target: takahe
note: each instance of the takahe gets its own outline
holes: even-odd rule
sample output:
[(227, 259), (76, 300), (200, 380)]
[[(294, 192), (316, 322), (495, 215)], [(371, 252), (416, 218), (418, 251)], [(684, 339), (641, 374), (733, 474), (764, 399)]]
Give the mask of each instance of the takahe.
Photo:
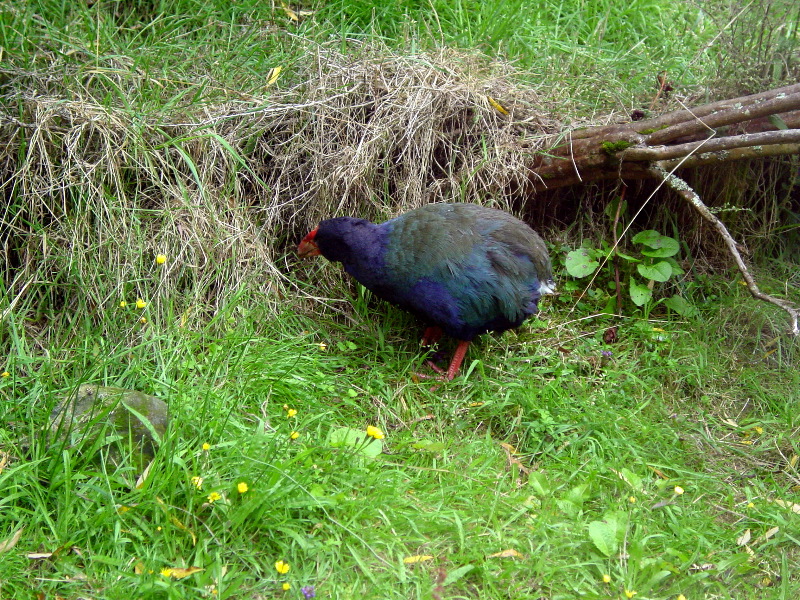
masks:
[(300, 257), (321, 255), (331, 261), (341, 262), (348, 273), (378, 296), (420, 317), (430, 324), (423, 337), (423, 345), (437, 341), (443, 332), (460, 341), (446, 374), (437, 369), (448, 381), (457, 374), (470, 342), (476, 335), (490, 331), (502, 331), (519, 326), (526, 318), (536, 313), (540, 296), (554, 289), (550, 259), (544, 243), (538, 234), (523, 222), (502, 211), (466, 203), (426, 205), (379, 224), (356, 218), (342, 217), (324, 220), (302, 240), (298, 247)]

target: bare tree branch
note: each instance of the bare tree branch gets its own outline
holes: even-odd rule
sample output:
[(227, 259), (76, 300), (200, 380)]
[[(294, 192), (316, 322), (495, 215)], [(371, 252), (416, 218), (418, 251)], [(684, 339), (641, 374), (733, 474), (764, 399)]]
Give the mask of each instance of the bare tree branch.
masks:
[[(717, 111), (746, 106), (765, 100), (769, 100), (781, 95), (800, 93), (800, 83), (738, 98), (722, 100), (695, 108), (675, 111), (647, 120), (639, 121), (635, 123), (637, 131), (660, 130), (673, 125), (702, 118)], [(573, 139), (581, 139), (599, 136), (608, 136), (618, 132), (625, 131), (629, 128), (630, 124), (619, 124), (616, 125), (588, 128), (573, 132)]]
[(800, 83), (762, 93), (713, 103), (699, 107), (672, 112), (650, 120), (566, 132), (552, 137), (550, 149), (545, 153), (539, 153), (531, 160), (531, 182), (536, 190), (552, 189), (577, 183), (616, 178), (648, 179), (653, 176), (649, 169), (654, 162), (666, 170), (752, 158), (800, 153)]
[(771, 303), (783, 309), (789, 314), (791, 322), (790, 334), (795, 335), (800, 334), (798, 323), (800, 316), (800, 308), (789, 301), (771, 296), (762, 292), (758, 287), (740, 253), (736, 243), (721, 220), (708, 209), (699, 196), (687, 183), (675, 175), (658, 166), (652, 166), (650, 171), (654, 177), (663, 181), (696, 209), (704, 219), (711, 223), (722, 237), (735, 261), (750, 292), (756, 298)]
[(763, 116), (773, 115), (800, 108), (800, 91), (792, 94), (782, 94), (772, 99), (743, 106), (738, 106), (717, 112), (656, 131), (647, 136), (646, 143), (651, 145), (663, 143), (680, 137), (734, 123), (751, 120)]
[(758, 146), (715, 152), (695, 154), (685, 159), (674, 159), (666, 161), (661, 161), (655, 164), (665, 169), (670, 170), (680, 167), (684, 168), (717, 163), (731, 162), (736, 160), (765, 158), (771, 156), (784, 156), (800, 154), (800, 143), (796, 144), (777, 144), (765, 146)]
[(800, 130), (780, 130), (710, 139), (700, 142), (693, 142), (671, 146), (647, 147), (638, 147), (630, 148), (619, 153), (618, 157), (623, 160), (636, 161), (657, 161), (689, 156), (693, 151), (714, 152), (745, 147), (752, 147), (777, 144), (785, 144), (793, 142), (800, 142)]

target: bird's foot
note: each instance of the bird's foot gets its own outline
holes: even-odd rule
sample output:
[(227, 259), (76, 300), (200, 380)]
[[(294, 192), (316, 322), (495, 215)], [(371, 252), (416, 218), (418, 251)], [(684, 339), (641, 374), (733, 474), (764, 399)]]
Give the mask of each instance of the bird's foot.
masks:
[[(434, 375), (417, 372), (412, 373), (412, 380), (416, 383), (423, 381), (435, 380), (444, 382), (445, 381), (451, 381), (453, 377), (448, 377), (448, 373), (443, 369), (430, 360), (426, 360), (426, 364), (437, 374)], [(436, 384), (430, 388), (430, 392), (435, 392), (439, 389), (440, 385)]]

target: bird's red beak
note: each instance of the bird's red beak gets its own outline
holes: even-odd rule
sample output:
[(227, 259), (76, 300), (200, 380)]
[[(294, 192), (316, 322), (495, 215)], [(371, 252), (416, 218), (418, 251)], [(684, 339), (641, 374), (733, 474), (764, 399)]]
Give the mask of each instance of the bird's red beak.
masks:
[(318, 228), (316, 228), (305, 236), (298, 246), (297, 251), (300, 258), (303, 258), (320, 255), (321, 253), (317, 245), (314, 240), (317, 234)]

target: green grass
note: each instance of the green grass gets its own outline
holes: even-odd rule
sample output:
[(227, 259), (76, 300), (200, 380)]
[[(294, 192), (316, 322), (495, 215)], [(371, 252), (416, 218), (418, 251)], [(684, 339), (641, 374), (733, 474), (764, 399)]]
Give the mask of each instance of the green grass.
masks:
[(146, 115), (227, 99), (240, 101), (263, 92), (265, 76), (271, 67), (284, 66), (284, 82), (295, 82), (295, 67), (320, 45), (339, 40), (347, 52), (349, 43), (379, 40), (399, 52), (412, 54), (440, 45), (461, 48), (516, 63), (523, 79), (544, 88), (567, 86), (570, 96), (584, 102), (587, 111), (627, 108), (633, 102), (651, 100), (657, 91), (656, 74), (665, 70), (683, 86), (698, 86), (715, 76), (715, 59), (704, 51), (719, 29), (706, 13), (691, 3), (667, 3), (656, 0), (578, 2), (506, 0), (491, 4), (470, 0), (424, 3), (403, 0), (379, 3), (354, 0), (308, 4), (311, 14), (295, 24), (278, 5), (250, 0), (239, 2), (200, 2), (189, 0), (166, 2), (97, 2), (90, 5), (52, 0), (38, 0), (13, 6), (0, 15), (3, 24), (0, 45), (9, 50), (12, 66), (49, 73), (47, 85), (52, 89), (64, 88)]
[[(567, 290), (545, 302), (543, 315), (514, 332), (478, 340), (468, 354), (462, 376), (433, 392), (431, 383), (414, 381), (422, 366), (419, 323), (346, 283), (334, 267), (301, 265), (286, 257), (298, 233), (295, 213), (274, 232), (256, 219), (277, 206), (250, 207), (262, 165), (281, 154), (258, 154), (263, 125), (217, 130), (172, 128), (224, 103), (247, 110), (267, 102), (266, 73), (283, 65), (279, 86), (290, 89), (316, 67), (315, 56), (337, 46), (346, 56), (371, 43), (408, 56), (443, 45), (475, 54), (476, 73), (506, 72), (491, 60), (515, 62), (515, 81), (540, 89), (544, 98), (569, 98), (568, 117), (590, 119), (597, 113), (650, 104), (656, 90), (655, 75), (664, 69), (688, 90), (727, 68), (725, 58), (755, 14), (747, 13), (727, 38), (727, 11), (702, 12), (695, 4), (634, 0), (626, 2), (331, 2), (303, 5), (314, 13), (294, 25), (279, 6), (264, 2), (130, 1), (81, 3), (43, 0), (7, 5), (0, 14), (2, 107), (16, 117), (28, 98), (49, 98), (66, 108), (3, 156), (9, 200), (0, 211), (4, 257), (0, 286), (0, 495), (0, 597), (127, 598), (301, 598), (301, 586), (314, 586), (319, 599), (545, 598), (679, 598), (796, 598), (800, 589), (797, 409), (800, 380), (798, 341), (783, 337), (784, 316), (750, 298), (734, 277), (690, 271), (681, 290), (700, 310), (698, 318), (683, 321), (657, 307), (646, 321), (639, 312), (616, 320), (593, 317), (607, 300), (606, 280), (579, 302)], [(51, 411), (82, 383), (124, 387), (159, 396), (169, 404), (171, 423), (152, 460), (130, 452), (126, 433), (110, 429), (61, 439), (48, 433)], [(787, 240), (780, 261), (762, 266), (758, 279), (767, 292), (797, 299), (797, 257)], [(772, 81), (782, 55), (760, 37), (759, 57), (747, 81)], [(797, 8), (776, 1), (768, 18), (785, 22), (771, 37), (792, 47)], [(338, 437), (379, 426), (385, 440), (336, 445)], [(66, 190), (47, 173), (62, 162), (75, 165)], [(76, 136), (61, 125), (85, 109), (92, 117)], [(557, 266), (568, 245), (562, 232), (552, 232)], [(180, 580), (161, 571), (191, 566), (200, 570)], [(602, 341), (610, 325), (619, 325), (617, 343)], [(274, 568), (280, 559), (292, 566), (285, 575)], [(155, 265), (155, 252), (168, 254), (166, 265)]]
[[(419, 365), (415, 324), (395, 310), (361, 296), (352, 322), (301, 317), (289, 312), (273, 320), (231, 304), (210, 325), (155, 320), (142, 327), (139, 342), (129, 343), (131, 320), (156, 308), (108, 310), (105, 331), (119, 327), (119, 337), (97, 337), (89, 326), (66, 347), (50, 347), (48, 354), (11, 353), (0, 388), (5, 424), (2, 447), (12, 458), (0, 475), (2, 540), (23, 528), (16, 546), (0, 554), (3, 593), (27, 588), (67, 597), (124, 598), (135, 588), (139, 597), (178, 598), (215, 597), (274, 597), (285, 580), (295, 589), (314, 584), (319, 598), (529, 597), (621, 597), (627, 589), (639, 597), (792, 598), (800, 588), (796, 576), (800, 517), (789, 510), (796, 499), (798, 369), (796, 344), (778, 341), (778, 353), (756, 331), (776, 326), (735, 286), (727, 291), (721, 295), (696, 322), (659, 322), (623, 321), (617, 344), (603, 345), (601, 323), (589, 335), (561, 322), (555, 308), (516, 334), (482, 340), (468, 356), (469, 374), (432, 393), (429, 383), (413, 384), (410, 375)], [(169, 401), (171, 426), (143, 481), (135, 459), (113, 469), (104, 459), (106, 437), (87, 437), (69, 445), (48, 438), (43, 428), (56, 401), (82, 381), (140, 389)], [(362, 430), (374, 424), (386, 433), (384, 452), (375, 459), (330, 444), (331, 432), (344, 426)], [(204, 570), (179, 581), (162, 576), (161, 569), (194, 566)], [(610, 530), (604, 552), (591, 540), (590, 529)], [(280, 577), (273, 567), (277, 560), (288, 561), (291, 571)], [(433, 557), (415, 565), (402, 562), (413, 555)], [(614, 356), (603, 365), (599, 353), (608, 347)], [(49, 558), (29, 559), (27, 553), (52, 553)], [(736, 542), (749, 529), (748, 548)], [(194, 476), (204, 478), (201, 491), (191, 482)], [(283, 405), (299, 411), (291, 419)], [(222, 499), (208, 504), (212, 491)]]

